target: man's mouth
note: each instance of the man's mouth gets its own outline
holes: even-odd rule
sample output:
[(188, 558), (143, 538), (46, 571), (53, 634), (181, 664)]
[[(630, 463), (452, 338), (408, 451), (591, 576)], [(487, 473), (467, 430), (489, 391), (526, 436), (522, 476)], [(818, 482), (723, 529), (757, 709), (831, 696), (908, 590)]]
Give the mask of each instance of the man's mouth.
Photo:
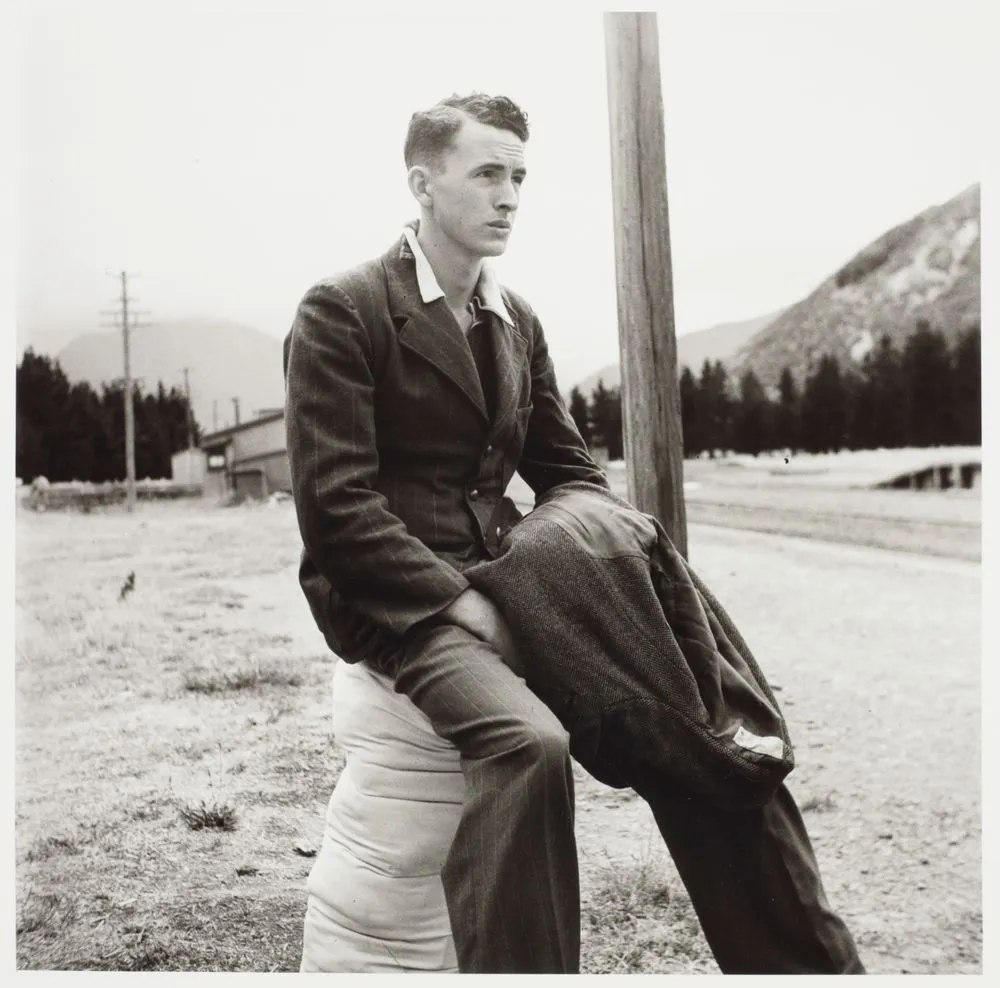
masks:
[(511, 222), (504, 220), (499, 220), (495, 221), (491, 221), (488, 225), (494, 228), (507, 230), (511, 229)]

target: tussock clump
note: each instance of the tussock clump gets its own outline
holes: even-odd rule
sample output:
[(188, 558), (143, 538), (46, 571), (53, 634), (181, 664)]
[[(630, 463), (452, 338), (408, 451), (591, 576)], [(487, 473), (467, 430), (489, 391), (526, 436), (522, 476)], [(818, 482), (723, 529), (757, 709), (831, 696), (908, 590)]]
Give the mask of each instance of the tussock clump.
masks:
[(210, 803), (203, 800), (196, 804), (183, 804), (179, 809), (180, 816), (188, 828), (192, 830), (214, 829), (226, 831), (232, 831), (236, 828), (237, 815), (235, 809), (227, 804)]
[(271, 666), (256, 665), (230, 672), (190, 673), (185, 676), (184, 689), (189, 692), (197, 692), (205, 694), (214, 694), (254, 689), (265, 686), (298, 687), (303, 684), (303, 677), (298, 673)]
[(80, 849), (76, 841), (72, 838), (52, 836), (48, 836), (35, 841), (26, 854), (26, 859), (30, 862), (41, 861), (57, 855), (75, 855), (80, 853)]
[(72, 900), (62, 895), (47, 893), (38, 895), (29, 890), (23, 901), (18, 903), (16, 931), (18, 937), (34, 933), (57, 934), (59, 930), (71, 923), (75, 919), (76, 911)]
[(828, 794), (821, 797), (812, 797), (803, 801), (800, 806), (800, 812), (804, 814), (810, 812), (827, 812), (836, 808), (836, 804), (832, 796)]
[(717, 971), (688, 897), (683, 889), (671, 884), (662, 855), (652, 855), (648, 849), (640, 859), (629, 864), (611, 862), (599, 871), (584, 904), (583, 916), (582, 973), (710, 973)]

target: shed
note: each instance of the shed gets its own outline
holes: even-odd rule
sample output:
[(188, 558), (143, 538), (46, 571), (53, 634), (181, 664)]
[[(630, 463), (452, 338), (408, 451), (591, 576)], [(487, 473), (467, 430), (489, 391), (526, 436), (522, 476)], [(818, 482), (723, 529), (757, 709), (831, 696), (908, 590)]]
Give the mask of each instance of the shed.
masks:
[(245, 498), (264, 498), (277, 491), (291, 491), (290, 469), (287, 456), (283, 409), (264, 409), (250, 420), (206, 435), (202, 438), (201, 446), (205, 459), (205, 476), (204, 487), (206, 495), (219, 497), (231, 492)]

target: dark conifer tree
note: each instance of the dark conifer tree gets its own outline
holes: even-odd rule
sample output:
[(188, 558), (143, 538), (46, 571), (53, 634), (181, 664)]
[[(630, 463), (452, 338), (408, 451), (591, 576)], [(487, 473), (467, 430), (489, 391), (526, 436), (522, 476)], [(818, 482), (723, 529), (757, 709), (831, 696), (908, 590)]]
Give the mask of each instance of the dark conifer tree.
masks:
[(945, 339), (941, 333), (931, 328), (927, 320), (919, 320), (914, 333), (907, 339), (902, 356), (902, 367), (905, 392), (906, 438), (908, 444), (921, 447), (947, 444), (955, 433), (953, 404), (955, 396), (951, 359)]
[(696, 457), (705, 450), (704, 429), (699, 384), (689, 367), (685, 366), (682, 371), (679, 382), (682, 429), (685, 457)]
[(979, 326), (974, 326), (963, 332), (955, 348), (953, 355), (954, 403), (954, 443), (962, 445), (980, 445), (982, 441), (982, 386), (981, 335)]
[(591, 442), (591, 433), (590, 412), (587, 400), (577, 386), (571, 390), (568, 410), (581, 436), (589, 446)]
[(846, 445), (849, 420), (848, 394), (838, 361), (834, 356), (827, 354), (821, 358), (815, 370), (807, 379), (803, 390), (801, 423), (803, 448), (809, 452), (837, 452)]
[(749, 369), (743, 373), (740, 382), (739, 398), (733, 409), (732, 429), (733, 445), (738, 452), (749, 453), (756, 457), (763, 450), (773, 448), (772, 433), (772, 412), (771, 403), (764, 388), (754, 372)]

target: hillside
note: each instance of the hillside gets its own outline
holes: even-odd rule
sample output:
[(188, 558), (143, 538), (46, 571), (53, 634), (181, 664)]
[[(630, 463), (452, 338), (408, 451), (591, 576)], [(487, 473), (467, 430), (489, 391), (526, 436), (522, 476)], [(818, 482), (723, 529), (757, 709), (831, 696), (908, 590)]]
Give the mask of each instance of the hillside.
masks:
[[(213, 401), (216, 405), (216, 419), (219, 429), (234, 421), (233, 396), (238, 397), (241, 422), (251, 418), (258, 409), (277, 407), (283, 403), (282, 344), (280, 339), (244, 325), (217, 319), (184, 319), (159, 323), (155, 326), (135, 329), (131, 337), (131, 366), (133, 374), (147, 391), (155, 390), (158, 381), (162, 380), (166, 388), (184, 386), (183, 368), (189, 368), (192, 404), (196, 419), (204, 432), (213, 429)], [(59, 362), (71, 381), (86, 381), (95, 387), (122, 375), (123, 362), (121, 333), (114, 331), (81, 335), (58, 353)]]
[[(777, 318), (778, 312), (742, 321), (719, 324), (706, 329), (686, 334), (678, 338), (678, 370), (688, 367), (697, 375), (706, 359), (726, 361), (744, 344)], [(610, 388), (617, 387), (620, 382), (620, 366), (616, 363), (595, 372), (576, 384), (584, 395), (589, 397), (599, 380), (603, 380), (604, 386)]]
[(922, 318), (952, 341), (967, 327), (979, 324), (981, 288), (980, 255), (980, 185), (975, 184), (945, 204), (932, 207), (879, 237), (821, 284), (811, 295), (790, 307), (761, 332), (739, 348), (728, 367), (734, 378), (750, 367), (765, 385), (776, 385), (783, 367), (787, 365), (800, 382), (819, 358), (830, 352), (844, 365), (861, 360), (883, 333), (900, 345)]

